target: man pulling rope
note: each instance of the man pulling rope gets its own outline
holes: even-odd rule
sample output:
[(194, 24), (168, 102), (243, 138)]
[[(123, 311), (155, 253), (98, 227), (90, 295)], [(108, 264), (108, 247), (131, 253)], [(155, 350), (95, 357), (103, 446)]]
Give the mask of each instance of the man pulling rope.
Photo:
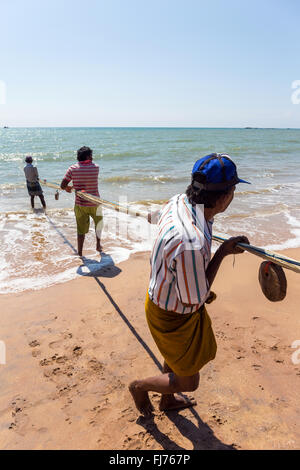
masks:
[(193, 391), (197, 389), (199, 382), (199, 370), (208, 362), (214, 359), (216, 352), (216, 343), (210, 319), (204, 304), (209, 303), (216, 297), (210, 290), (221, 263), (227, 255), (243, 253), (243, 249), (237, 246), (238, 242), (249, 243), (247, 237), (242, 236), (230, 238), (221, 245), (211, 260), (212, 223), (215, 215), (225, 211), (233, 199), (236, 184), (246, 182), (238, 178), (235, 165), (226, 154), (211, 154), (197, 161), (193, 167), (191, 184), (185, 194), (174, 196), (162, 210), (158, 223), (159, 232), (152, 251), (150, 283), (146, 299), (146, 317), (150, 331), (164, 359), (164, 367), (161, 375), (133, 381), (129, 388), (137, 408), (143, 415), (150, 415), (153, 408), (148, 395), (149, 391), (161, 393), (160, 410), (166, 410), (183, 408), (193, 406), (195, 402), (175, 395), (175, 393)]

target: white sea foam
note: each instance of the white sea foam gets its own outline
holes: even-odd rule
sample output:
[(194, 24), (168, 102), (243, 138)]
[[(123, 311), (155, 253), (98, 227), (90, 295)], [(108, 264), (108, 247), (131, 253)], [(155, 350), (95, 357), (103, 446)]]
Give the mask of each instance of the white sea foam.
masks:
[[(57, 283), (61, 283), (82, 276), (101, 276), (101, 270), (109, 263), (117, 265), (129, 258), (133, 253), (151, 250), (157, 230), (156, 225), (151, 225), (144, 219), (135, 217), (105, 209), (102, 241), (106, 255), (102, 257), (100, 264), (100, 255), (95, 251), (95, 238), (92, 226), (86, 238), (84, 249), (85, 260), (83, 264), (74, 254), (76, 247), (76, 228), (73, 210), (66, 209), (47, 210), (47, 215), (41, 214), (35, 214), (29, 211), (11, 212), (0, 214), (0, 236), (1, 240), (0, 273), (0, 293), (9, 293), (32, 289), (40, 289)], [(234, 212), (220, 215), (215, 217), (214, 232), (225, 233), (229, 236), (247, 235), (251, 243), (274, 250), (280, 250), (288, 248), (295, 248), (300, 246), (300, 210), (288, 211), (286, 205), (273, 213), (266, 211), (263, 217), (259, 210), (247, 217), (234, 216)], [(136, 210), (149, 210), (149, 205), (135, 204)], [(160, 208), (157, 203), (152, 209)]]
[(78, 257), (73, 256), (76, 246), (76, 229), (73, 211), (67, 210), (51, 210), (45, 215), (22, 211), (22, 213), (7, 213), (0, 215), (0, 237), (2, 241), (0, 261), (0, 293), (11, 293), (30, 289), (34, 290), (70, 280), (83, 275), (96, 275), (108, 263), (116, 265), (129, 258), (132, 253), (150, 250), (152, 246), (153, 228), (145, 220), (104, 209), (104, 226), (102, 236), (102, 242), (105, 252), (100, 261), (100, 256), (95, 250), (95, 238), (92, 228), (86, 238), (84, 249), (85, 260), (83, 266)]
[(300, 219), (299, 219), (287, 212), (284, 213), (286, 220), (287, 223), (290, 227), (289, 231), (294, 237), (289, 238), (281, 243), (279, 244), (271, 244), (266, 246), (265, 248), (271, 250), (282, 250), (292, 248), (299, 248), (300, 246)]

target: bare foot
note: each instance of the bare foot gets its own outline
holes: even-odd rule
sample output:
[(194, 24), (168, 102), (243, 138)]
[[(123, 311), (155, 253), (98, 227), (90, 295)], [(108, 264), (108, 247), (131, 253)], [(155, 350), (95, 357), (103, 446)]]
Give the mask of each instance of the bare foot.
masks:
[(148, 392), (140, 390), (137, 387), (138, 381), (133, 381), (129, 386), (129, 390), (133, 398), (138, 411), (145, 416), (149, 416), (152, 414), (153, 408), (148, 395)]
[(159, 407), (160, 411), (164, 411), (182, 409), (194, 406), (197, 404), (196, 400), (182, 397), (176, 397), (173, 395), (162, 395), (162, 396)]
[(96, 248), (96, 252), (97, 250), (100, 254), (103, 250), (103, 246), (101, 244), (97, 244)]

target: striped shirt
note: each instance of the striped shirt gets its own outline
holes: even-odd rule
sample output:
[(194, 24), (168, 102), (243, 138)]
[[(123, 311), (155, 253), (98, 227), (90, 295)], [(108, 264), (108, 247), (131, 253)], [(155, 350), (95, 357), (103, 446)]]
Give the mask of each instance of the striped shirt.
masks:
[[(77, 163), (69, 167), (64, 177), (69, 183), (72, 179), (75, 190), (84, 190), (88, 193), (99, 197), (98, 184), (99, 166), (95, 164), (90, 160), (86, 160)], [(87, 201), (81, 198), (76, 194), (75, 205), (84, 206), (97, 206), (97, 204)]]
[[(158, 224), (158, 234), (151, 255), (151, 274), (148, 292), (152, 301), (162, 309), (183, 314), (191, 313), (199, 309), (204, 303), (210, 292), (206, 274), (206, 270), (211, 258), (212, 227), (213, 219), (207, 222), (204, 217), (204, 212), (200, 205), (193, 206), (189, 203), (185, 194), (180, 194), (173, 197), (162, 210)], [(182, 304), (195, 305), (192, 307), (187, 307)]]

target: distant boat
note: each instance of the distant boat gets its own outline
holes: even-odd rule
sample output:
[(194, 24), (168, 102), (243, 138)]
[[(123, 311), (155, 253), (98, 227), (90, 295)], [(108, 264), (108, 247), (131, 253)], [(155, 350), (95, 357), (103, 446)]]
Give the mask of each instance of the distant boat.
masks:
[(8, 126), (4, 126), (4, 129), (8, 129), (9, 127)]

